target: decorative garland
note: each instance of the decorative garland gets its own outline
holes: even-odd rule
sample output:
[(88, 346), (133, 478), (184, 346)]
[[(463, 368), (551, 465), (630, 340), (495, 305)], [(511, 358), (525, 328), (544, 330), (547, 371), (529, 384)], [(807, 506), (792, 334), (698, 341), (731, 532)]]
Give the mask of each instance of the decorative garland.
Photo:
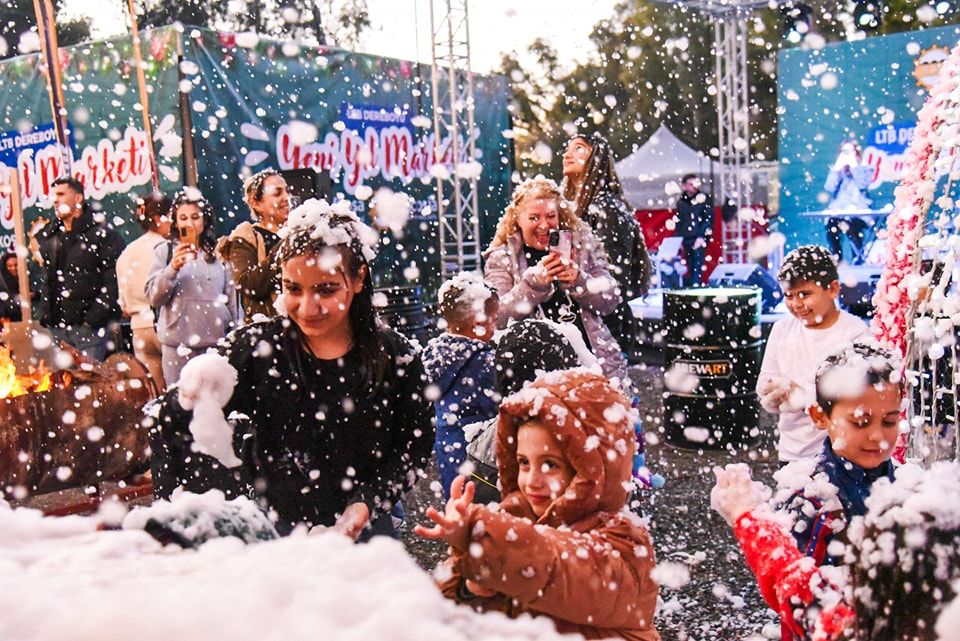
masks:
[(939, 79), (919, 114), (914, 137), (905, 159), (903, 176), (895, 192), (894, 213), (888, 217), (884, 266), (873, 300), (875, 312), (872, 328), (877, 340), (885, 346), (906, 355), (909, 328), (915, 307), (916, 292), (911, 292), (910, 279), (918, 273), (921, 256), (920, 239), (924, 236), (928, 212), (934, 200), (939, 170), (945, 166), (940, 156), (945, 147), (955, 146), (956, 122), (953, 112), (960, 100), (960, 44), (952, 52), (941, 68)]

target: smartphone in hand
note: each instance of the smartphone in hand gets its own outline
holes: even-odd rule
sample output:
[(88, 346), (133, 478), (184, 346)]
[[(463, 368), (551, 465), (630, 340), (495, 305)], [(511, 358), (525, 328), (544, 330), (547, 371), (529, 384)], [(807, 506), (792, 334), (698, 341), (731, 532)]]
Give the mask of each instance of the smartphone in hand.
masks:
[(192, 226), (178, 226), (179, 238), (181, 243), (190, 245), (195, 248), (199, 248), (199, 237), (198, 230)]
[(551, 229), (549, 233), (549, 250), (568, 260), (571, 258), (572, 240), (572, 232), (568, 230)]

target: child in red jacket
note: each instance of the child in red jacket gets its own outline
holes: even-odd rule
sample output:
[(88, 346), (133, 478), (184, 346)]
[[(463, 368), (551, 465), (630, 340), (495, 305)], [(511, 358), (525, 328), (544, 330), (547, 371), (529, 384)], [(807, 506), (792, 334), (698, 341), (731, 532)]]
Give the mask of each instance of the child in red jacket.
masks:
[[(814, 461), (795, 461), (775, 475), (781, 487), (776, 503), (783, 521), (796, 543), (791, 548), (810, 558), (810, 567), (842, 564), (842, 547), (850, 520), (867, 512), (865, 501), (877, 479), (893, 479), (893, 467), (890, 460), (898, 435), (902, 390), (900, 382), (901, 364), (895, 354), (863, 341), (831, 354), (819, 367), (815, 377), (815, 403), (807, 410), (814, 425), (827, 434), (820, 457)], [(782, 616), (782, 638), (786, 641), (803, 638), (788, 616)]]
[(836, 555), (831, 549), (834, 541), (842, 542), (845, 537), (844, 530), (851, 518), (866, 513), (865, 500), (875, 482), (881, 478), (893, 479), (892, 456), (899, 430), (902, 389), (900, 380), (902, 365), (898, 356), (871, 343), (857, 342), (828, 356), (818, 367), (815, 378), (815, 403), (807, 409), (813, 424), (828, 435), (816, 460), (794, 462), (775, 474), (779, 487), (776, 499), (780, 509), (790, 514), (793, 520), (791, 531), (801, 552), (813, 558), (817, 565), (836, 565)]
[(955, 623), (940, 616), (947, 604), (956, 599), (960, 576), (960, 466), (954, 462), (940, 462), (927, 471), (911, 465), (898, 469), (895, 481), (880, 479), (866, 500), (868, 511), (864, 517), (855, 517), (848, 531), (849, 544), (843, 554), (843, 567), (818, 566), (800, 552), (783, 522), (763, 503), (766, 493), (761, 483), (752, 481), (747, 466), (740, 464), (716, 470), (717, 483), (711, 495), (711, 504), (731, 525), (767, 604), (779, 613), (784, 626), (794, 638), (813, 641), (852, 639), (859, 641), (944, 641), (958, 639)]

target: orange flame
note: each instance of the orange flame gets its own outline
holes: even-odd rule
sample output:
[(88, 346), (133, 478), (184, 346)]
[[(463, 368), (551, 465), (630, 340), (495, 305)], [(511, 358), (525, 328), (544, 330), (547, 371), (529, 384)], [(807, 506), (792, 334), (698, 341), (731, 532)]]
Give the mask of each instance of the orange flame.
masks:
[(15, 365), (10, 355), (8, 347), (0, 347), (0, 398), (11, 398), (30, 393), (48, 391), (52, 385), (52, 374), (40, 362), (40, 368), (35, 371), (32, 367), (29, 374), (23, 375), (17, 375)]

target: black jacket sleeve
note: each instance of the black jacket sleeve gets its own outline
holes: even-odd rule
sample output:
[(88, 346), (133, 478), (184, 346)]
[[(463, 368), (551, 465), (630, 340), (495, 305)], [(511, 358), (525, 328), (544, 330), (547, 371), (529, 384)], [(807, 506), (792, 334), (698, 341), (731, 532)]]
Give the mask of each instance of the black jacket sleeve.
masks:
[(435, 433), (433, 405), (426, 398), (424, 392), (427, 382), (425, 371), (419, 354), (407, 340), (393, 333), (387, 340), (394, 345), (393, 370), (386, 373), (385, 378), (392, 386), (391, 428), (393, 432), (391, 451), (383, 453), (383, 462), (376, 479), (359, 482), (347, 503), (365, 502), (372, 514), (388, 512), (404, 493), (410, 490), (427, 467), (432, 451)]
[(248, 405), (252, 396), (248, 391), (251, 374), (248, 365), (253, 357), (254, 346), (259, 340), (259, 335), (248, 326), (230, 337), (226, 345), (220, 349), (238, 373), (238, 382), (232, 397), (223, 410), (228, 419), (232, 414), (240, 417), (231, 421), (234, 426), (234, 450), (245, 463), (239, 468), (227, 468), (213, 457), (193, 451), (194, 441), (189, 429), (192, 413), (179, 404), (179, 386), (174, 386), (156, 401), (159, 405), (158, 417), (145, 419), (150, 430), (151, 464), (155, 497), (166, 499), (179, 487), (194, 493), (203, 493), (211, 489), (222, 490), (228, 499), (241, 495), (253, 496), (248, 480), (254, 477), (247, 467), (251, 457), (244, 455), (249, 447), (249, 424), (243, 417), (252, 411)]
[(118, 318), (119, 302), (118, 284), (116, 274), (116, 262), (125, 247), (125, 243), (116, 231), (104, 227), (98, 232), (102, 234), (98, 248), (99, 259), (102, 266), (99, 276), (100, 282), (84, 318), (84, 323), (93, 328), (100, 328), (106, 326), (109, 322)]

